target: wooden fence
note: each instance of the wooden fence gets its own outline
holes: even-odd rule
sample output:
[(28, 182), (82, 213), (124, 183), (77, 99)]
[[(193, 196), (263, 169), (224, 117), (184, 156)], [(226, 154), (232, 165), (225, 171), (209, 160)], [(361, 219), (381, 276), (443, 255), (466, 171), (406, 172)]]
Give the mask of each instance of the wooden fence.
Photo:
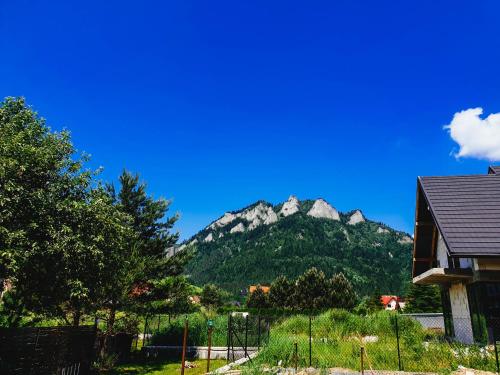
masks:
[(88, 375), (95, 353), (96, 331), (95, 326), (81, 326), (76, 327), (18, 328), (0, 328), (0, 374), (5, 375)]

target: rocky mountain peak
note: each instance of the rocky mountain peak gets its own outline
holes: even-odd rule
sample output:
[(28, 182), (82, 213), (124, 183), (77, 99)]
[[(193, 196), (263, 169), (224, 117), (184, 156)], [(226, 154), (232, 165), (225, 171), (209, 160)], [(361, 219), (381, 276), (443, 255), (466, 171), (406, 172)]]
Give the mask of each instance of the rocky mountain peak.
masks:
[(349, 218), (348, 224), (351, 225), (355, 225), (359, 223), (364, 222), (366, 221), (361, 211), (360, 210), (356, 210)]
[(299, 201), (296, 196), (292, 195), (291, 194), (289, 198), (288, 199), (283, 205), (279, 213), (280, 215), (285, 217), (289, 216), (299, 211), (299, 207), (300, 205)]
[(314, 203), (312, 207), (307, 213), (307, 215), (312, 217), (319, 218), (325, 218), (333, 220), (341, 220), (338, 211), (329, 204), (323, 199), (317, 199)]

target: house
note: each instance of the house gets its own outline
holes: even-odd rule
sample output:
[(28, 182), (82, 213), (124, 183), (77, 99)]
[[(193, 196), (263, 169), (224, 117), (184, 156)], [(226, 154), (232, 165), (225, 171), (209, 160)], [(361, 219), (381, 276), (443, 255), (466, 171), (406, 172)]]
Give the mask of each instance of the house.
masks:
[(404, 300), (400, 297), (392, 295), (383, 295), (380, 297), (380, 301), (383, 306), (385, 310), (398, 310), (403, 309), (405, 304)]
[[(260, 287), (265, 294), (269, 293), (270, 289), (270, 287), (268, 286), (264, 286), (260, 285)], [(252, 286), (249, 286), (249, 292), (250, 294), (254, 292), (257, 288), (259, 286), (254, 285), (250, 285)]]
[(412, 275), (414, 284), (433, 284), (440, 285), (446, 334), (462, 343), (485, 343), (500, 338), (500, 167), (489, 167), (488, 174), (441, 177), (418, 177), (417, 188)]

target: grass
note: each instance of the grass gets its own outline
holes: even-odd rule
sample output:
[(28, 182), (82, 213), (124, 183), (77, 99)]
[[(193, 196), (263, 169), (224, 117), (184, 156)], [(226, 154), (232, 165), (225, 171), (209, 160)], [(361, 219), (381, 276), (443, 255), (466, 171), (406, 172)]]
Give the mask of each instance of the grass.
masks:
[[(117, 366), (116, 368), (105, 374), (112, 375), (179, 375), (181, 370), (181, 366), (180, 362), (154, 362), (156, 363), (140, 364), (130, 364)], [(206, 370), (206, 360), (189, 361), (195, 364), (196, 368), (185, 368), (185, 375), (198, 375), (205, 374)], [(211, 370), (224, 366), (227, 362), (224, 360), (211, 360), (210, 367)]]
[[(393, 313), (381, 312), (365, 317), (357, 315), (341, 310), (332, 310), (312, 319), (312, 365), (317, 368), (340, 367), (358, 370), (360, 365), (360, 350), (363, 345), (366, 352), (365, 362), (367, 367), (379, 370), (398, 370), (398, 356)], [(408, 318), (399, 316), (401, 358), (404, 371), (445, 373), (455, 370), (460, 365), (470, 368), (496, 372), (494, 351), (492, 347), (467, 346), (455, 343), (448, 343), (442, 334), (425, 330), (416, 322)], [(275, 366), (281, 361), (282, 366), (294, 367), (296, 360), (299, 367), (309, 367), (309, 317), (297, 315), (284, 320), (272, 328), (270, 340), (254, 362), (259, 365)], [(376, 336), (377, 342), (362, 343), (365, 336)], [(295, 343), (297, 343), (297, 357), (295, 353)]]

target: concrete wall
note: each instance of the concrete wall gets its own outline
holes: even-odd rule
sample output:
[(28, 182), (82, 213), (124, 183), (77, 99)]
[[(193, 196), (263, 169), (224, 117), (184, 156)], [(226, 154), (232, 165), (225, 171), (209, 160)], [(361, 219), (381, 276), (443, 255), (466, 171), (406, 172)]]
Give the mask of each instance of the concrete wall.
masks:
[(406, 316), (419, 322), (422, 326), (422, 327), (426, 329), (441, 330), (444, 332), (445, 328), (444, 322), (444, 318), (442, 313), (414, 313), (410, 314), (402, 314), (402, 316)]
[(470, 315), (467, 292), (465, 284), (458, 283), (451, 285), (449, 291), (451, 306), (455, 337), (457, 341), (467, 344), (472, 344), (474, 340)]
[(442, 236), (440, 232), (439, 233), (436, 252), (436, 257), (438, 261), (440, 269), (441, 268), (448, 268), (448, 261), (447, 248)]

